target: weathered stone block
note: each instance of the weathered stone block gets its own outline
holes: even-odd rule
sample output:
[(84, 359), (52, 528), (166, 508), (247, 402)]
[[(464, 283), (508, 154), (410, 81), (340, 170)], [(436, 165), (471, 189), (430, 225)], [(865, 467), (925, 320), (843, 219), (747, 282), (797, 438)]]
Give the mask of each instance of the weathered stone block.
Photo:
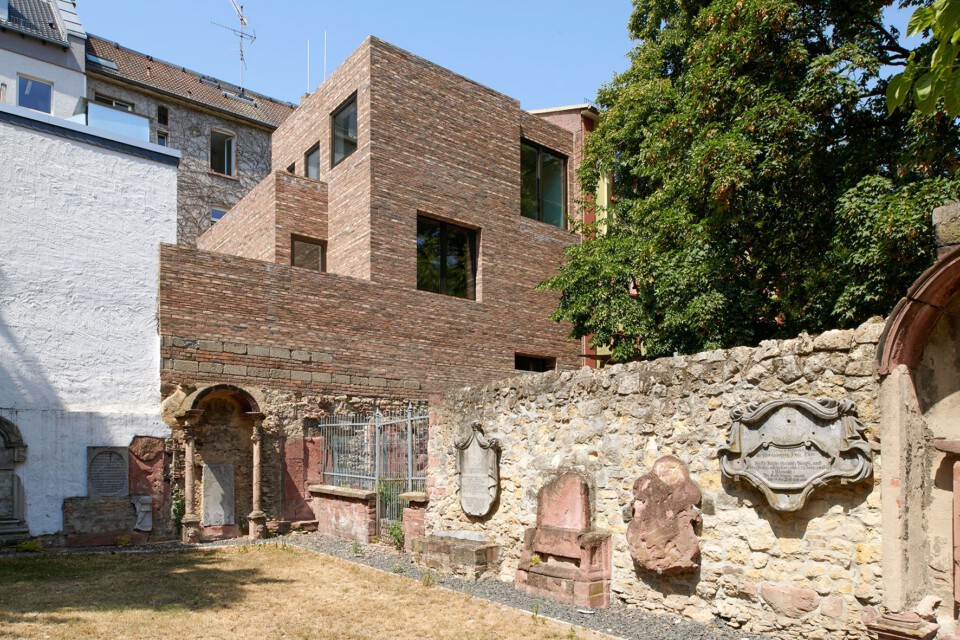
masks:
[(223, 342), (223, 350), (226, 352), (236, 354), (247, 354), (247, 345), (245, 344), (230, 342)]
[(209, 340), (200, 340), (198, 344), (199, 349), (207, 351), (216, 352), (223, 352), (223, 343), (219, 341)]
[(179, 371), (194, 373), (198, 372), (198, 363), (193, 361), (179, 360), (173, 360), (173, 369)]
[(786, 617), (796, 619), (815, 610), (819, 604), (820, 598), (814, 590), (795, 587), (762, 583), (761, 588), (761, 595), (763, 599), (775, 612)]
[(286, 348), (270, 347), (270, 357), (281, 359), (290, 359), (291, 355), (291, 350)]
[(224, 365), (219, 363), (209, 362), (199, 362), (199, 372), (203, 373), (222, 374), (224, 370)]
[(302, 350), (295, 350), (291, 352), (291, 358), (296, 360), (305, 362), (310, 361), (311, 357), (310, 352)]
[(224, 366), (223, 374), (227, 375), (246, 376), (248, 367), (245, 365), (234, 365), (228, 364)]
[(248, 355), (254, 356), (265, 357), (269, 357), (271, 351), (269, 347), (258, 346), (254, 345), (248, 345), (247, 350)]

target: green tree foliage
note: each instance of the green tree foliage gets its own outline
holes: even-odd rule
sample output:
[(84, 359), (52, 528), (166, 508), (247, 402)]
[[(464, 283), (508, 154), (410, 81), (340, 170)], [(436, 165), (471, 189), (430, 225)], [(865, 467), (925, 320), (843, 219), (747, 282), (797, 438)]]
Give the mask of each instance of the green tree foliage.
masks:
[(926, 115), (931, 115), (940, 107), (953, 117), (960, 115), (960, 70), (955, 63), (960, 50), (960, 0), (936, 0), (930, 5), (921, 6), (915, 10), (908, 24), (908, 36), (932, 32), (932, 40), (926, 45), (911, 53), (905, 70), (891, 78), (887, 90), (888, 109), (892, 112), (912, 97), (918, 109)]
[(591, 335), (594, 346), (611, 345), (615, 360), (738, 345), (860, 322), (872, 314), (886, 314), (933, 255), (930, 209), (957, 195), (953, 174), (960, 142), (954, 120), (939, 112), (927, 117), (914, 109), (887, 114), (882, 69), (906, 63), (910, 53), (898, 44), (898, 34), (880, 20), (886, 0), (636, 0), (628, 30), (638, 43), (631, 54), (632, 66), (599, 90), (600, 123), (587, 140), (579, 177), (585, 193), (592, 193), (604, 174), (614, 177), (614, 199), (607, 216), (608, 231), (571, 249), (561, 273), (541, 286), (562, 292), (554, 319), (572, 322), (574, 337)]

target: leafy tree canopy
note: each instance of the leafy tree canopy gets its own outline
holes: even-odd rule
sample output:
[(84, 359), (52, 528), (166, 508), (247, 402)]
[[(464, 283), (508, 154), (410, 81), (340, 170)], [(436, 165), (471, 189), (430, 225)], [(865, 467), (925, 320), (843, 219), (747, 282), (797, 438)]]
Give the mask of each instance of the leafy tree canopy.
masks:
[(855, 324), (874, 314), (886, 314), (911, 282), (934, 259), (931, 208), (957, 196), (956, 165), (960, 139), (955, 121), (940, 110), (926, 117), (912, 103), (888, 116), (885, 97), (890, 67), (905, 66), (911, 53), (898, 44), (898, 33), (881, 20), (886, 0), (636, 0), (628, 30), (636, 42), (629, 69), (600, 89), (596, 102), (602, 114), (597, 129), (588, 137), (579, 176), (584, 193), (593, 193), (603, 176), (613, 176), (613, 199), (605, 220), (606, 234), (585, 226), (588, 239), (570, 250), (562, 272), (541, 286), (562, 292), (554, 319), (572, 322), (574, 337), (590, 336), (595, 346), (611, 345), (616, 360), (755, 343), (764, 339)]

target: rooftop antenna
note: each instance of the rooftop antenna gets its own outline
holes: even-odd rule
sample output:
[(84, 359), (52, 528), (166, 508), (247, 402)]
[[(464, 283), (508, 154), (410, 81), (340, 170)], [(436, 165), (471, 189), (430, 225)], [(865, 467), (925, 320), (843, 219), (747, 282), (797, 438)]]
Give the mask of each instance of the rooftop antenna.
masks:
[(214, 22), (211, 23), (233, 33), (238, 36), (239, 42), (240, 72), (240, 81), (239, 86), (241, 96), (244, 92), (243, 87), (243, 72), (246, 67), (245, 59), (244, 46), (245, 42), (253, 43), (256, 38), (255, 34), (246, 33), (244, 29), (249, 24), (243, 13), (243, 6), (237, 4), (236, 0), (229, 0), (240, 22), (240, 28), (239, 30)]

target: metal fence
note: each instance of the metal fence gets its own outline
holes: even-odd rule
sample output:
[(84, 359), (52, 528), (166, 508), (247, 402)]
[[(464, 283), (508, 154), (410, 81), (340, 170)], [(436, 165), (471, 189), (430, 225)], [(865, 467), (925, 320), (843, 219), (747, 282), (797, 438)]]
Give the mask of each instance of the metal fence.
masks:
[(426, 481), (428, 427), (427, 415), (415, 415), (411, 405), (405, 412), (383, 413), (378, 409), (371, 415), (333, 415), (318, 420), (317, 427), (323, 440), (324, 460), (323, 466), (324, 482), (330, 485), (377, 491), (377, 517), (380, 522), (400, 520), (403, 507), (398, 495), (411, 491), (425, 491)]

